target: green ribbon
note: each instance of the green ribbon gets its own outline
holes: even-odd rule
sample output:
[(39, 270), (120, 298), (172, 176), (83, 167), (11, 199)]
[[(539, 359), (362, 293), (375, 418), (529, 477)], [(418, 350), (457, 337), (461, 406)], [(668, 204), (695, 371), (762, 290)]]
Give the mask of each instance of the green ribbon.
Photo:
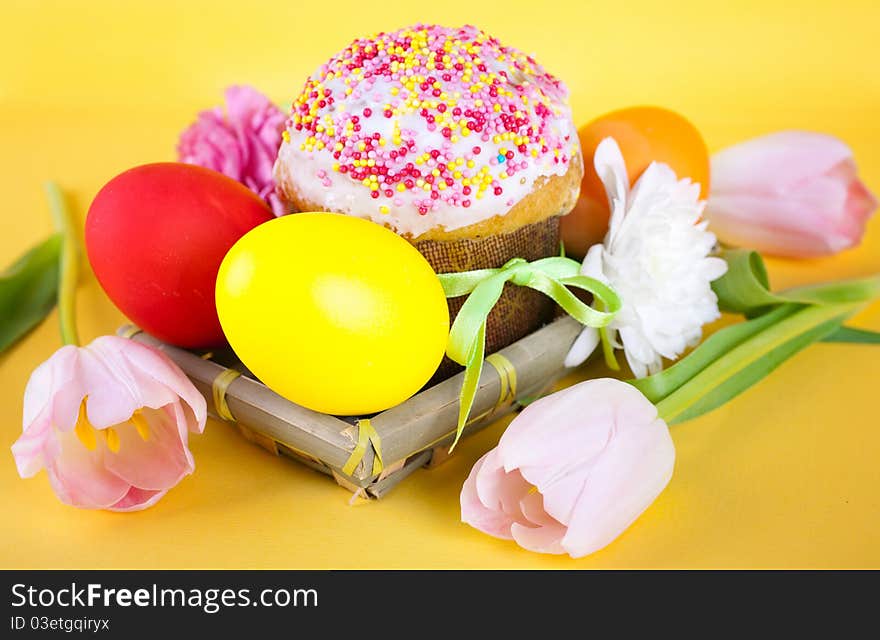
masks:
[[(552, 299), (567, 313), (585, 326), (600, 328), (607, 326), (621, 307), (620, 299), (612, 289), (598, 280), (580, 274), (580, 263), (566, 257), (550, 257), (531, 262), (516, 257), (497, 269), (483, 269), (457, 273), (442, 274), (438, 275), (447, 298), (468, 295), (451, 328), (446, 353), (450, 359), (466, 367), (460, 396), (460, 405), (456, 436), (450, 451), (455, 447), (465, 427), (472, 408), (483, 366), (487, 317), (501, 296), (506, 282), (540, 291)], [(568, 287), (573, 287), (587, 291), (603, 305), (604, 311), (598, 311), (579, 299)]]

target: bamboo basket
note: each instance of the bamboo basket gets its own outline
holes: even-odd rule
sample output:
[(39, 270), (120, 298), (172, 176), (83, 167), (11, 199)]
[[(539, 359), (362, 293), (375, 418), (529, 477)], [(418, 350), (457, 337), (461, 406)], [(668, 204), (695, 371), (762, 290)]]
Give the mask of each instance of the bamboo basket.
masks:
[[(342, 418), (312, 411), (286, 400), (255, 379), (231, 353), (195, 353), (166, 344), (128, 324), (118, 331), (119, 335), (160, 348), (179, 365), (206, 399), (210, 416), (233, 424), (246, 439), (275, 454), (292, 458), (334, 478), (337, 483), (360, 497), (371, 499), (379, 498), (418, 468), (434, 466), (446, 459), (456, 428), (463, 372), (426, 388), (401, 404), (372, 416)], [(581, 326), (570, 317), (561, 317), (488, 357), (482, 372), (469, 422), (462, 437), (467, 437), (505, 415), (522, 407), (520, 401), (543, 394), (565, 371), (563, 361)]]

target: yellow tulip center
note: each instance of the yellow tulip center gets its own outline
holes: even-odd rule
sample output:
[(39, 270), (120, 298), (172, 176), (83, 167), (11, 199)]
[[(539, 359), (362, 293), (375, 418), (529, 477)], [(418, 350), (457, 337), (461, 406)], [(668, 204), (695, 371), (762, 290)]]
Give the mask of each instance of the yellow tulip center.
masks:
[[(79, 413), (74, 432), (82, 444), (90, 451), (94, 451), (97, 447), (99, 439), (103, 440), (109, 450), (113, 453), (118, 453), (121, 443), (118, 433), (112, 426), (104, 429), (95, 429), (88, 419), (86, 409), (86, 399), (84, 398), (79, 409)], [(139, 409), (131, 415), (130, 421), (143, 441), (149, 440), (150, 433), (149, 424)]]
[(148, 423), (146, 419), (138, 409), (132, 414), (131, 421), (143, 441), (147, 441), (149, 439), (150, 431)]

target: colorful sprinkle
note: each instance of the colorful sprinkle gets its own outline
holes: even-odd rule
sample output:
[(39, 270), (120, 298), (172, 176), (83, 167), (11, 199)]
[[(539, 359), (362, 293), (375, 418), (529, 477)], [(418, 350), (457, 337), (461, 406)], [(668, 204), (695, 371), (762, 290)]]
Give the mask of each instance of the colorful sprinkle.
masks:
[(388, 215), (390, 206), (412, 205), (422, 217), (444, 205), (469, 208), (473, 198), (502, 197), (507, 204), (514, 189), (504, 196), (507, 180), (522, 184), (520, 173), (553, 165), (553, 174), (577, 152), (577, 142), (570, 137), (570, 117), (564, 103), (567, 91), (560, 81), (545, 71), (532, 57), (507, 46), (475, 27), (416, 26), (359, 39), (322, 66), (308, 81), (294, 102), (283, 140), (310, 154), (332, 154), (332, 172), (316, 174), (323, 185), (331, 184), (329, 174), (362, 186), (373, 199), (380, 199), (379, 212)]

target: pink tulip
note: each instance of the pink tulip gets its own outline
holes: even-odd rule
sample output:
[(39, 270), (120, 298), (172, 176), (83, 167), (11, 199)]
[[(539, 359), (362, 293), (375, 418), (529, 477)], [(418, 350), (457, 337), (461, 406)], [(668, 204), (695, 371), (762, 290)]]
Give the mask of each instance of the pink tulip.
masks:
[(462, 521), (489, 535), (514, 541), (528, 550), (581, 557), (605, 547), (633, 523), (664, 489), (672, 475), (675, 453), (667, 425), (658, 417), (655, 406), (635, 388), (616, 379), (598, 379), (585, 381), (539, 400), (528, 406), (510, 425), (496, 447), (476, 462), (461, 492)]
[(178, 146), (178, 156), (180, 161), (216, 170), (244, 184), (267, 202), (277, 216), (289, 212), (275, 191), (273, 168), (282, 139), (282, 133), (286, 116), (266, 96), (250, 86), (232, 86), (225, 90), (226, 111), (219, 107), (201, 112), (197, 120), (181, 134)]
[(710, 229), (726, 244), (753, 248), (771, 254), (794, 257), (809, 257), (836, 253), (859, 244), (867, 222), (877, 206), (877, 201), (858, 178), (851, 150), (841, 141), (831, 136), (812, 132), (785, 131), (753, 139), (722, 150), (712, 157), (711, 193), (705, 214), (710, 221)]
[(76, 507), (117, 511), (134, 511), (152, 506), (184, 477), (194, 471), (194, 462), (188, 447), (188, 432), (202, 432), (206, 419), (206, 402), (182, 371), (166, 356), (154, 348), (116, 336), (102, 336), (85, 347), (63, 346), (34, 371), (26, 387), (24, 399), (23, 433), (12, 447), (19, 474), (24, 478), (33, 476), (42, 468), (46, 469), (51, 486), (62, 502)]

